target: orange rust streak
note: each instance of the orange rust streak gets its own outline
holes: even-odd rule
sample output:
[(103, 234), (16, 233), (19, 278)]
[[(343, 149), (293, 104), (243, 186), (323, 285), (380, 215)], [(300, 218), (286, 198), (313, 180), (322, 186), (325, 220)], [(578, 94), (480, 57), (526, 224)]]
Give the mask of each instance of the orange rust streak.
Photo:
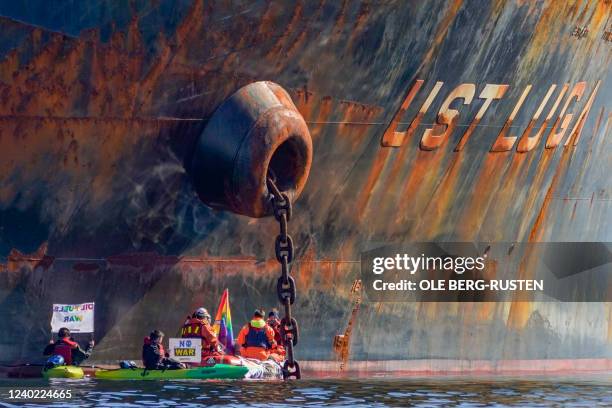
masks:
[[(58, 85), (44, 86), (44, 82), (52, 83), (52, 77), (56, 71), (45, 69), (57, 59), (63, 48), (63, 38), (59, 35), (54, 35), (51, 40), (31, 61), (28, 65), (19, 70), (19, 65), (17, 53), (9, 55), (7, 59), (0, 64), (3, 76), (11, 76), (4, 88), (2, 105), (0, 109), (0, 113), (9, 115), (14, 114), (33, 114), (37, 108), (41, 107), (41, 110), (54, 111), (60, 110), (64, 113), (67, 108), (65, 104), (68, 96), (66, 87)], [(29, 93), (34, 91), (40, 97), (36, 98), (36, 107), (30, 98), (26, 103), (21, 103), (24, 91)], [(37, 80), (33, 80), (37, 72), (41, 77)]]
[(346, 18), (346, 12), (348, 4), (348, 0), (343, 0), (340, 10), (336, 16), (334, 25), (332, 31), (332, 37), (335, 41), (342, 33)]
[[(356, 151), (362, 146), (364, 134), (373, 128), (369, 127), (371, 126), (359, 125), (359, 123), (368, 123), (372, 118), (377, 116), (382, 112), (382, 108), (380, 107), (369, 106), (350, 101), (340, 101), (339, 109), (344, 111), (341, 120), (343, 123), (339, 124), (340, 135), (348, 134), (352, 143), (351, 148), (353, 153)], [(351, 130), (348, 132), (343, 132), (347, 128)]]
[[(507, 226), (509, 214), (515, 204), (517, 190), (523, 189), (527, 180), (527, 176), (530, 165), (539, 159), (534, 155), (513, 155), (510, 167), (501, 182), (502, 186), (496, 195), (496, 205), (490, 209), (487, 218), (489, 221), (488, 230), (491, 231), (486, 237), (487, 240), (508, 239), (499, 233)], [(530, 305), (523, 303), (516, 302), (510, 306), (507, 324), (511, 327), (521, 328), (529, 317)]]
[(475, 231), (479, 231), (485, 219), (487, 211), (486, 210), (495, 198), (500, 185), (500, 181), (503, 177), (505, 173), (504, 169), (508, 166), (508, 155), (495, 155), (487, 154), (483, 163), (480, 168), (475, 184), (470, 191), (471, 196), (464, 207), (457, 229), (458, 239), (472, 239), (474, 235)]
[(11, 249), (7, 257), (7, 261), (5, 268), (10, 272), (17, 272), (25, 265), (29, 265), (33, 269), (40, 265), (47, 266), (47, 267), (53, 262), (53, 258), (46, 255), (48, 247), (48, 242), (43, 242), (36, 251), (30, 254), (24, 254), (15, 249)]
[(389, 149), (380, 149), (378, 152), (373, 164), (372, 164), (370, 172), (363, 188), (359, 196), (356, 201), (356, 213), (360, 219), (364, 216), (365, 210), (370, 200), (372, 191), (376, 184), (383, 169), (389, 155)]
[[(275, 18), (275, 9), (272, 2), (268, 2), (266, 6), (265, 10), (259, 20), (259, 28), (255, 37), (259, 41), (264, 41), (273, 37), (275, 32), (269, 28), (273, 27)], [(301, 4), (297, 4), (294, 9), (294, 15), (298, 8), (300, 8)], [(240, 40), (241, 42), (246, 40), (243, 35)], [(281, 36), (279, 40), (282, 40), (282, 36)], [(275, 48), (276, 44), (272, 47)]]
[(126, 39), (127, 51), (130, 53), (141, 53), (143, 50), (143, 44), (144, 42), (140, 34), (137, 16), (134, 16), (131, 20), (128, 26), (127, 38)]
[(598, 80), (589, 98), (577, 120), (574, 127), (571, 132), (570, 135), (566, 141), (565, 146), (568, 146), (571, 142), (572, 139), (574, 139), (573, 145), (576, 146), (579, 140), (585, 123), (601, 83), (601, 80)]
[[(566, 114), (565, 113), (570, 104), (573, 100), (580, 101), (586, 86), (586, 82), (579, 82), (574, 87), (568, 96), (564, 105), (550, 133), (546, 143), (546, 148), (549, 149), (556, 147), (560, 143), (568, 128), (573, 115), (572, 113)], [(558, 128), (560, 132), (556, 132)]]
[[(585, 158), (583, 159), (584, 163), (590, 163), (592, 159), (593, 152), (599, 153), (601, 146), (596, 144), (601, 126), (605, 110), (605, 106), (602, 106), (599, 114), (596, 121), (595, 126), (593, 130), (593, 136), (589, 139)], [(581, 194), (576, 190), (579, 190), (579, 186), (584, 180), (585, 174), (588, 173), (588, 166), (581, 166), (578, 173), (574, 178), (573, 190), (574, 194), (572, 195), (577, 195)], [(574, 209), (572, 215), (573, 219), (577, 208), (577, 201), (574, 204)], [(600, 141), (604, 139), (601, 137)]]
[(433, 127), (425, 130), (420, 142), (420, 148), (424, 150), (434, 150), (441, 146), (452, 133), (456, 125), (459, 111), (450, 108), (451, 103), (457, 99), (463, 99), (463, 105), (468, 105), (472, 102), (476, 88), (474, 84), (468, 83), (464, 83), (456, 87), (446, 98), (441, 107), (437, 116), (436, 125)]
[(414, 211), (418, 208), (423, 208), (424, 204), (423, 200), (429, 198), (433, 183), (435, 183), (437, 172), (445, 155), (441, 154), (431, 154), (425, 151), (417, 150), (415, 158), (407, 179), (404, 182), (400, 196), (400, 201), (397, 206), (396, 217), (396, 222), (400, 223), (414, 215)]
[(362, 33), (368, 22), (368, 17), (371, 12), (371, 7), (368, 0), (364, 0), (361, 4), (351, 31), (351, 35), (347, 49), (352, 49), (354, 41), (358, 34)]
[[(476, 321), (490, 320), (493, 319), (496, 310), (498, 306), (498, 302), (483, 302), (476, 304), (478, 305), (477, 312), (475, 316)], [(487, 262), (487, 266), (485, 270), (485, 276), (482, 277), (485, 279), (495, 279), (498, 275), (498, 262), (492, 260)]]
[(442, 224), (447, 219), (449, 207), (454, 203), (453, 199), (456, 195), (455, 191), (455, 187), (461, 173), (461, 156), (456, 154), (452, 154), (452, 158), (448, 168), (439, 184), (431, 195), (428, 203), (419, 221), (416, 235), (424, 240), (433, 239), (438, 232), (443, 231)]
[[(433, 102), (443, 85), (443, 82), (437, 81), (426, 99), (420, 108), (418, 113), (413, 119), (403, 138), (405, 144), (406, 140), (410, 140), (421, 122), (423, 117)], [(393, 165), (387, 177), (392, 183), (396, 180), (400, 170), (405, 164), (405, 156), (409, 150), (406, 146), (404, 149), (401, 149), (393, 161)]]
[(531, 312), (531, 304), (526, 301), (513, 301), (511, 304), (506, 323), (507, 327), (516, 329), (520, 329), (524, 327), (528, 319)]
[(138, 90), (138, 95), (134, 100), (131, 111), (132, 115), (143, 107), (143, 105), (150, 102), (153, 94), (152, 90), (159, 78), (169, 65), (176, 51), (185, 44), (185, 40), (195, 29), (204, 17), (204, 5), (203, 0), (196, 0), (193, 4), (186, 17), (176, 29), (173, 42), (165, 44), (156, 62), (139, 85)]
[(424, 82), (423, 80), (415, 80), (409, 90), (400, 107), (394, 116), (383, 135), (382, 140), (382, 146), (387, 147), (398, 147), (402, 145), (406, 131), (402, 132), (397, 132), (397, 126), (400, 121), (412, 102), (414, 98), (422, 86)]
[(340, 100), (339, 109), (344, 112), (340, 122), (355, 124), (361, 124), (359, 123), (369, 124), (373, 118), (383, 112), (384, 107), (373, 105), (368, 105), (353, 101), (347, 100)]
[[(534, 206), (538, 205), (538, 200), (544, 187), (544, 183), (545, 177), (550, 165), (554, 158), (555, 150), (542, 150), (540, 158), (536, 155), (531, 155), (530, 166), (535, 165), (536, 169), (534, 176), (530, 180), (528, 185), (522, 185), (523, 188), (527, 187), (527, 197), (524, 204), (525, 211), (532, 214), (536, 212)], [(529, 236), (528, 233), (527, 228), (531, 229), (534, 225), (528, 224), (532, 221), (530, 217), (522, 217), (518, 234), (518, 239), (524, 239)]]
[(299, 287), (311, 287), (311, 281), (314, 275), (315, 269), (315, 265), (311, 262), (307, 262), (316, 259), (316, 254), (314, 245), (311, 245), (300, 258), (301, 263), (298, 265), (299, 269), (299, 273), (297, 275), (298, 283)]
[(538, 109), (522, 135), (516, 150), (521, 153), (530, 151), (534, 149), (543, 135), (549, 122), (550, 122), (569, 86), (569, 84), (564, 85), (553, 106), (536, 134), (532, 137), (529, 136), (533, 127), (534, 127), (549, 99), (556, 87), (554, 83), (549, 89)]
[(324, 0), (320, 0), (317, 8), (314, 13), (303, 26), (302, 30), (294, 40), (290, 43), (288, 48), (284, 52), (285, 58), (289, 58), (294, 56), (295, 52), (297, 52), (304, 43), (307, 37), (309, 29), (317, 26), (314, 22), (320, 15), (322, 11), (325, 2)]
[(326, 96), (321, 99), (319, 106), (319, 111), (316, 120), (317, 124), (309, 126), (312, 139), (316, 141), (322, 130), (325, 126), (325, 122), (327, 122), (333, 110), (334, 104), (332, 97)]
[(537, 217), (529, 234), (529, 242), (537, 242), (542, 238), (543, 232), (542, 226), (546, 218), (550, 204), (552, 200), (558, 182), (563, 174), (564, 176), (571, 154), (563, 152), (562, 157), (553, 176), (552, 180), (547, 190), (547, 192)]
[(518, 136), (507, 136), (507, 134), (516, 116), (524, 102), (532, 87), (531, 84), (526, 86), (525, 90), (524, 90), (507, 120), (504, 124), (493, 146), (491, 147), (490, 152), (499, 152), (508, 151), (512, 150)]
[(457, 152), (462, 150), (464, 146), (467, 142), (489, 107), (493, 100), (502, 98), (509, 86), (504, 84), (487, 84), (479, 96), (480, 99), (485, 99), (485, 101), (477, 113), (474, 119), (462, 136), (454, 150)]
[[(543, 237), (543, 225), (547, 217), (549, 207), (559, 180), (561, 179), (567, 169), (571, 154), (568, 152), (563, 152), (552, 179), (550, 183), (536, 219), (533, 224), (529, 234), (528, 242), (539, 242)], [(527, 301), (515, 299), (512, 303), (507, 323), (509, 327), (520, 328), (524, 327), (528, 319), (531, 308), (531, 303)], [(532, 277), (534, 271), (538, 269), (535, 266), (538, 261), (536, 251), (532, 247), (528, 247), (527, 252), (524, 256), (519, 267), (519, 275), (518, 279), (528, 279)], [(545, 150), (543, 153), (544, 159), (539, 164), (538, 173), (534, 179), (533, 185), (537, 187), (541, 184), (542, 179), (546, 169), (553, 156), (553, 151)], [(539, 189), (533, 189), (536, 195)]]
[[(270, 50), (267, 54), (266, 57), (270, 58), (271, 56), (276, 62), (279, 53), (284, 49), (285, 43), (288, 39), (290, 34), (294, 31), (295, 25), (302, 19), (303, 13), (303, 3), (300, 1), (295, 4), (294, 10), (291, 18), (288, 23), (283, 32), (280, 36), (278, 41)], [(262, 26), (262, 30), (268, 27)]]
[(305, 87), (302, 89), (290, 89), (289, 92), (295, 105), (297, 109), (304, 118), (305, 121), (312, 121), (313, 117), (312, 114), (312, 110), (314, 103), (313, 93), (309, 91)]
[(499, 181), (500, 185), (496, 194), (495, 205), (490, 207), (486, 216), (487, 224), (481, 226), (480, 232), (483, 238), (492, 241), (500, 240), (509, 238), (503, 232), (507, 227), (508, 218), (515, 203), (517, 191), (524, 186), (525, 180), (528, 172), (529, 164), (533, 159), (533, 155), (511, 155), (509, 166), (505, 173), (504, 177)]
[(419, 73), (425, 71), (425, 67), (431, 62), (434, 57), (439, 51), (438, 49), (442, 44), (452, 24), (452, 23), (463, 3), (463, 0), (454, 0), (450, 6), (446, 14), (438, 26), (432, 44), (429, 48), (416, 72)]

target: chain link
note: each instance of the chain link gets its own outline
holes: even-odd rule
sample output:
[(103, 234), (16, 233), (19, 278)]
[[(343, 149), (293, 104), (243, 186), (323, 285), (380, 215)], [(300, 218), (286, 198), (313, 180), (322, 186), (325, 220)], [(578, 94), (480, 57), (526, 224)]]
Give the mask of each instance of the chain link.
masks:
[(292, 209), (291, 203), (287, 195), (279, 190), (271, 177), (267, 178), (267, 184), (271, 197), (275, 219), (279, 222), (280, 232), (275, 241), (275, 252), (276, 258), (281, 266), (281, 275), (278, 279), (277, 284), (277, 295), (280, 303), (284, 305), (285, 314), (281, 322), (281, 334), (286, 352), (287, 358), (283, 366), (283, 377), (286, 379), (300, 379), (301, 375), (299, 363), (294, 359), (294, 346), (298, 345), (299, 329), (296, 319), (291, 315), (291, 307), (294, 303), (296, 298), (296, 283), (294, 278), (290, 274), (290, 265), (294, 256), (294, 246), (292, 238), (288, 233), (288, 223), (291, 219)]

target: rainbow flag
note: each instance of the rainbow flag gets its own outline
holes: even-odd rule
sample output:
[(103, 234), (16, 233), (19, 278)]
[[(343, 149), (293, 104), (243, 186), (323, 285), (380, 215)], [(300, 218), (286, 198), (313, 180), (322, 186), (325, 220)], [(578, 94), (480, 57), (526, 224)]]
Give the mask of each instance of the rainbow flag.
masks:
[(231, 318), (231, 314), (229, 300), (229, 293), (227, 289), (225, 289), (221, 298), (216, 315), (213, 327), (213, 329), (219, 341), (225, 348), (226, 354), (234, 354), (234, 339)]

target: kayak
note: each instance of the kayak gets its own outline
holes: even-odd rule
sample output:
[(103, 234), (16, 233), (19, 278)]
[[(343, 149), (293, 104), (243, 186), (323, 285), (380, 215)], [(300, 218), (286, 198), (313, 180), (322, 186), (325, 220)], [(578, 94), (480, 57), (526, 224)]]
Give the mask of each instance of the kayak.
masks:
[(70, 378), (79, 379), (84, 378), (84, 372), (82, 368), (75, 366), (58, 366), (48, 369), (44, 368), (42, 371), (42, 376), (45, 378)]
[(95, 372), (96, 379), (121, 380), (164, 380), (187, 379), (243, 379), (248, 371), (248, 368), (244, 366), (237, 366), (222, 364), (217, 364), (212, 366), (183, 369), (151, 370), (145, 370), (141, 368), (127, 369), (100, 370)]

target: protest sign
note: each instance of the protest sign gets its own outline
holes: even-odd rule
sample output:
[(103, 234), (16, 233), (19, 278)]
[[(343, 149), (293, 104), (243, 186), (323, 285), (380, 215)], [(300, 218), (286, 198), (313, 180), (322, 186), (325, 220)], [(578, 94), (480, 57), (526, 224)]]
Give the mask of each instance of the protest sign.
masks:
[(201, 362), (201, 352), (202, 348), (201, 339), (197, 338), (169, 338), (169, 351), (170, 357), (182, 362), (197, 363)]
[(64, 327), (69, 329), (73, 333), (94, 333), (94, 302), (87, 302), (89, 303), (75, 304), (53, 304), (53, 310), (51, 322), (51, 327), (53, 332), (57, 332), (59, 329)]

